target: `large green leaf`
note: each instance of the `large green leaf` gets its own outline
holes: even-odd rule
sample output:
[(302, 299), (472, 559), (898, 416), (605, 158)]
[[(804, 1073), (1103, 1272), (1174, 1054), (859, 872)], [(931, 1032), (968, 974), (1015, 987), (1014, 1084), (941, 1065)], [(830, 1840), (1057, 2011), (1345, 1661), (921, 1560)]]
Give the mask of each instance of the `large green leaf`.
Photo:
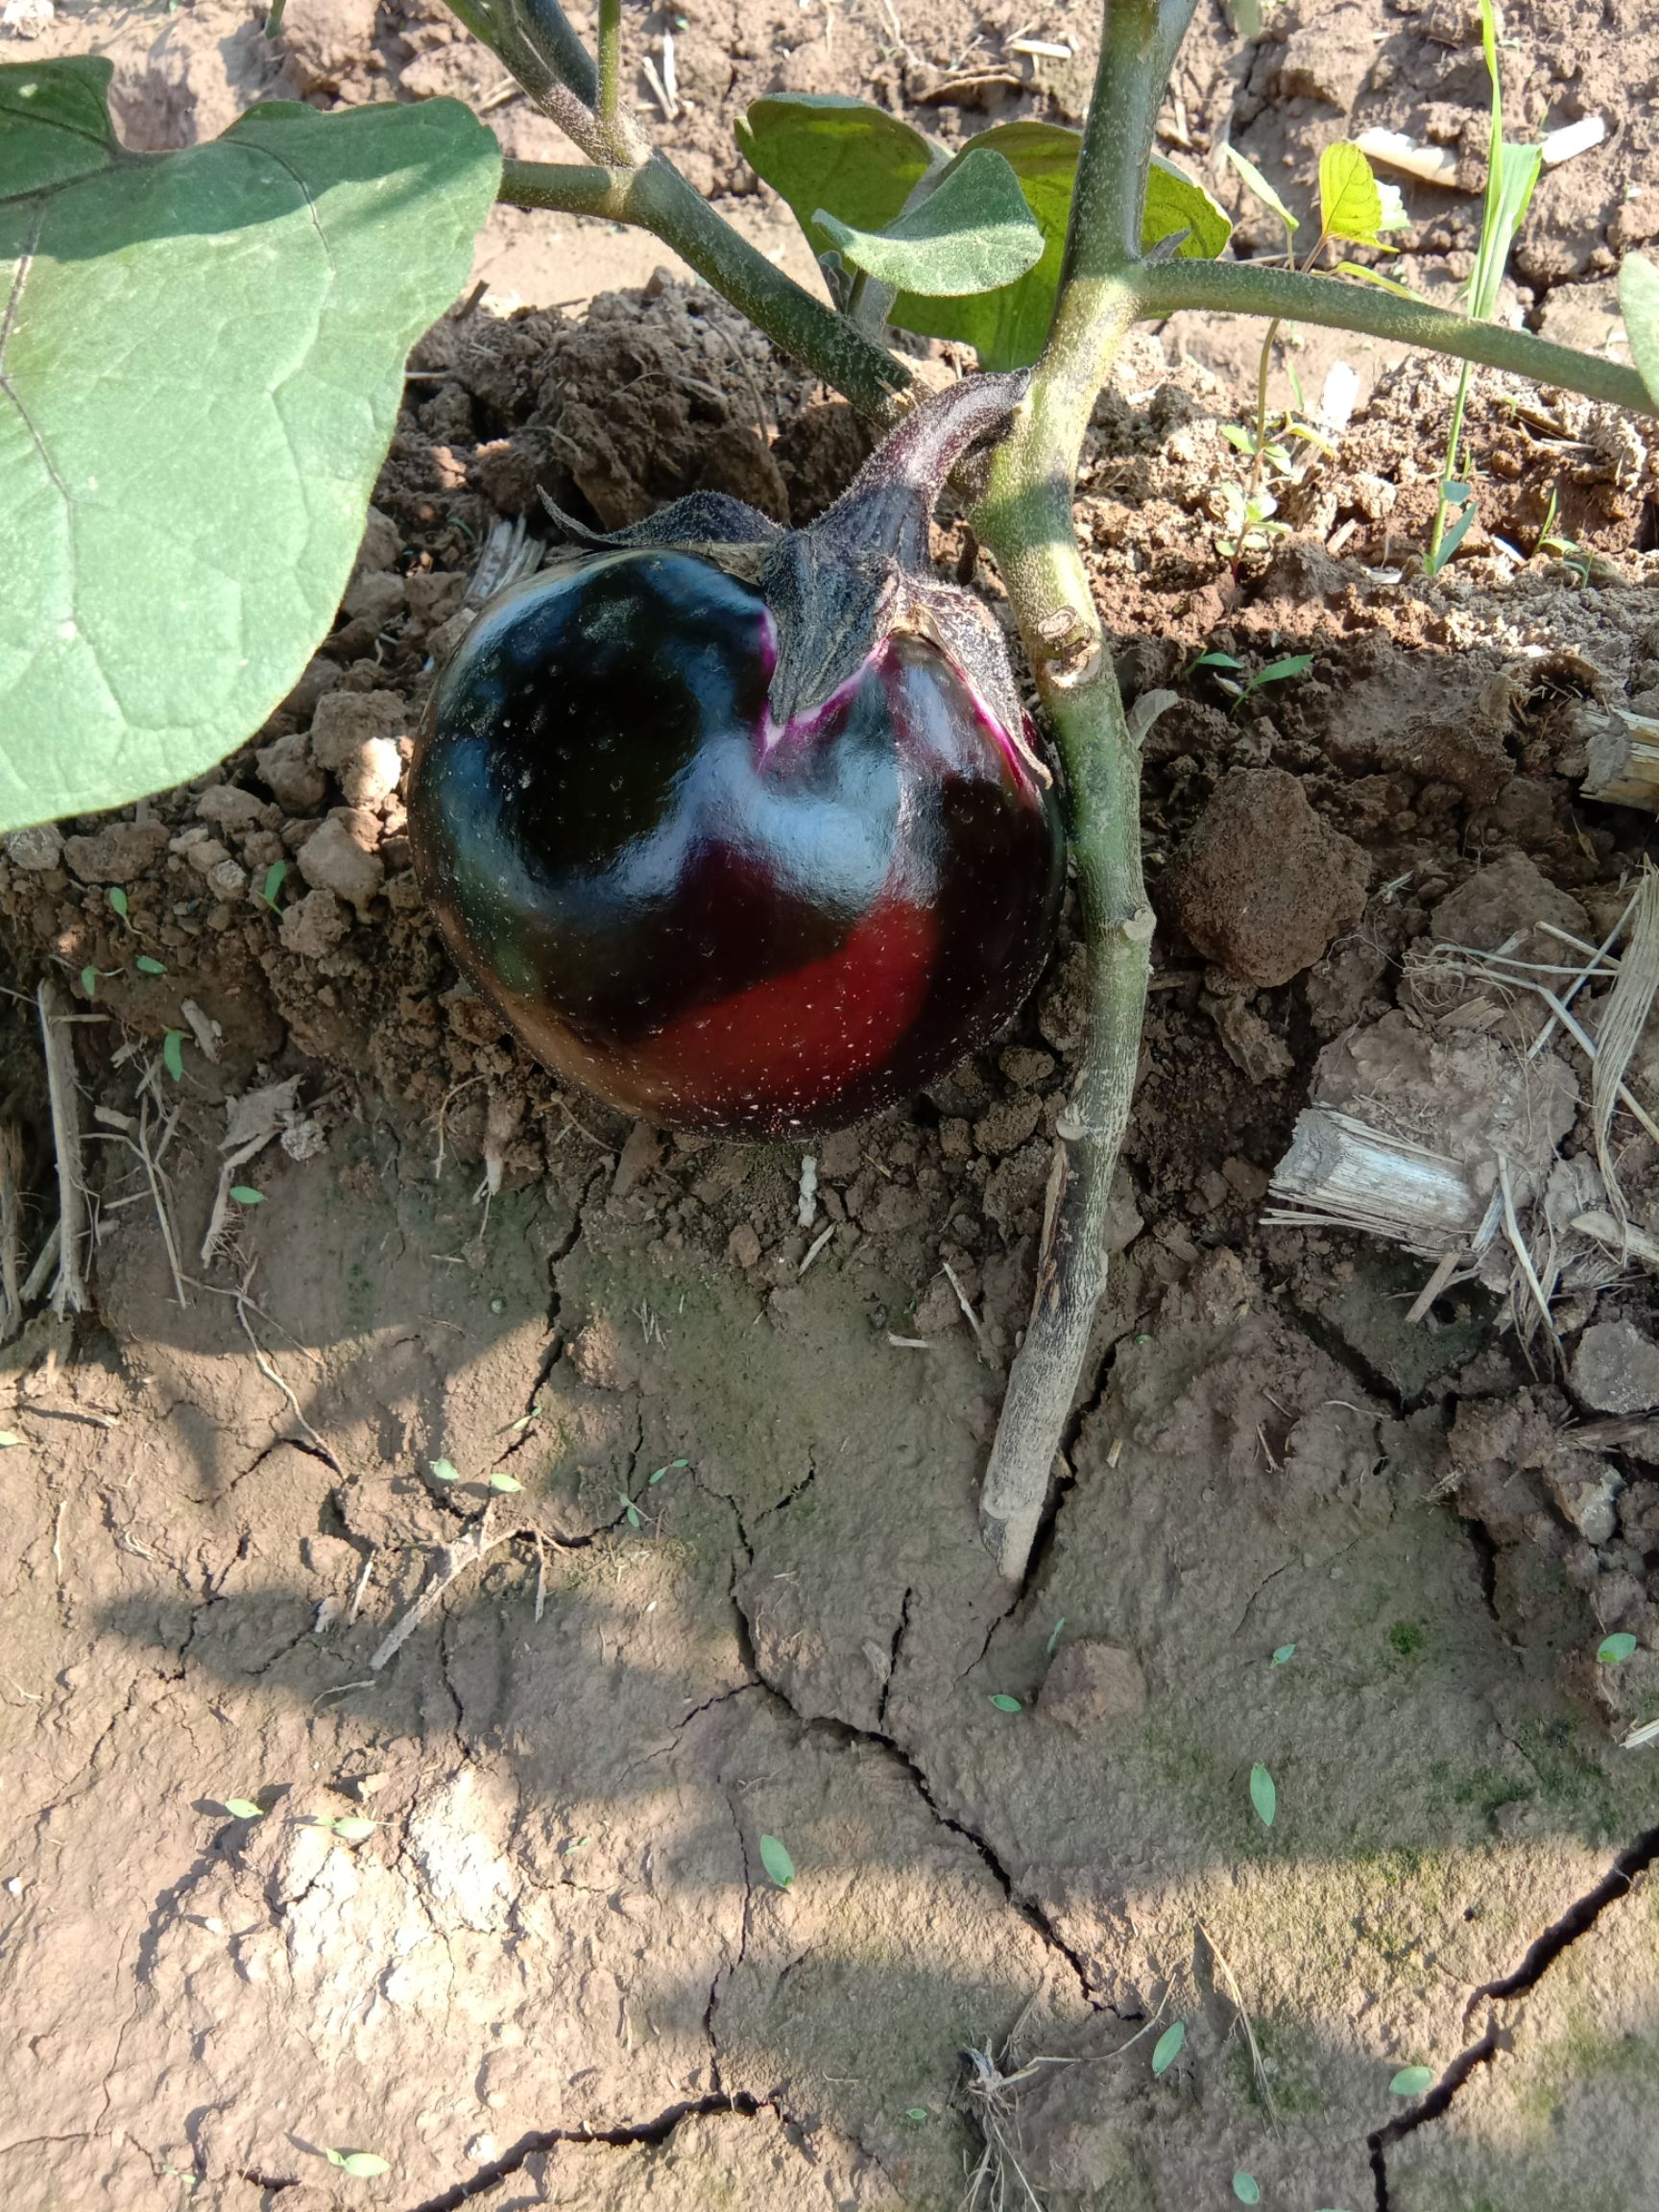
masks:
[(1634, 363), (1655, 403), (1659, 407), (1659, 266), (1640, 255), (1627, 255), (1619, 272), (1619, 297)]
[(291, 686), (330, 619), (349, 574), (371, 490), (395, 422), (406, 349), (465, 283), (472, 238), (493, 202), (501, 164), (493, 136), (460, 104), (446, 100), (324, 114), (285, 102), (252, 108), (216, 142), (165, 156), (130, 155), (116, 144), (106, 111), (109, 63), (87, 59), (0, 68), (0, 286), (10, 302), (0, 353), (0, 830), (128, 802), (203, 772), (253, 732)]
[(1040, 258), (1046, 243), (1010, 164), (996, 152), (978, 149), (964, 152), (942, 172), (937, 185), (920, 202), (878, 232), (856, 228), (824, 208), (815, 209), (814, 223), (827, 232), (847, 265), (884, 284), (930, 298), (958, 298), (998, 289), (1017, 279)]
[[(998, 126), (967, 142), (957, 160), (977, 150), (997, 152), (1010, 164), (1043, 234), (1043, 254), (1018, 281), (970, 299), (943, 301), (902, 293), (891, 309), (891, 320), (900, 326), (922, 334), (972, 343), (984, 369), (1000, 370), (1024, 367), (1037, 359), (1048, 335), (1059, 284), (1081, 136), (1077, 132), (1042, 122), (1021, 121)], [(1172, 165), (1153, 159), (1142, 224), (1143, 251), (1181, 229), (1189, 233), (1176, 252), (1186, 257), (1214, 257), (1227, 244), (1232, 228), (1225, 214), (1203, 189)]]
[(919, 132), (883, 110), (845, 96), (779, 95), (756, 101), (734, 127), (739, 148), (757, 175), (788, 204), (817, 254), (830, 251), (835, 241), (813, 218), (825, 208), (842, 224), (866, 233), (883, 230), (898, 218), (918, 182), (942, 156)]

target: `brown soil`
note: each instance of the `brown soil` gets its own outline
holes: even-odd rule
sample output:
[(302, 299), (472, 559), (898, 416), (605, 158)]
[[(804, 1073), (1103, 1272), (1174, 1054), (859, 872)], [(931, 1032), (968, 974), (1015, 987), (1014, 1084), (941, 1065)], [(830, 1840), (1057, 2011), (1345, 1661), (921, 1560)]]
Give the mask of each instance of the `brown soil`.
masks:
[[(1581, 1902), (1654, 1820), (1647, 1759), (1616, 1739), (1659, 1707), (1659, 1526), (1652, 1300), (1630, 1274), (1563, 1299), (1559, 1361), (1471, 1283), (1406, 1324), (1427, 1262), (1339, 1232), (1262, 1226), (1264, 1196), (1327, 1046), (1377, 1051), (1402, 1022), (1445, 1063), (1458, 1040), (1411, 981), (1431, 943), (1497, 944), (1540, 923), (1604, 935), (1647, 853), (1652, 819), (1583, 800), (1582, 702), (1659, 707), (1655, 469), (1625, 425), (1575, 401), (1479, 381), (1472, 417), (1487, 531), (1436, 585), (1418, 566), (1450, 378), (1395, 368), (1281, 506), (1290, 534), (1234, 565), (1215, 546), (1238, 398), (1176, 329), (1137, 339), (1096, 414), (1079, 518), (1128, 693), (1177, 693), (1147, 737), (1146, 861), (1162, 926), (1109, 1294), (1031, 1583), (1011, 1601), (976, 1539), (974, 1494), (1025, 1307), (1052, 1130), (1081, 1046), (1080, 952), (1070, 934), (1011, 1032), (907, 1110), (819, 1145), (809, 1215), (799, 1147), (734, 1147), (633, 1128), (526, 1063), (443, 955), (411, 881), (397, 788), (412, 721), (492, 524), (554, 499), (613, 525), (704, 484), (801, 520), (856, 466), (862, 433), (707, 293), (658, 282), (590, 308), (450, 318), (422, 342), (352, 589), (295, 697), (222, 773), (122, 819), (27, 834), (0, 861), (0, 932), (21, 986), (48, 975), (72, 999), (99, 1229), (89, 1313), (34, 1319), (1, 1357), (12, 1544), (0, 1687), (0, 2000), (14, 2058), (0, 2093), (7, 2204), (345, 2212), (347, 2207), (954, 2206), (983, 2133), (962, 2050), (1002, 2058), (1024, 2173), (1052, 2208), (1221, 2205), (1241, 2170), (1279, 2206), (1392, 2206), (1632, 2212), (1651, 2204), (1659, 2008), (1646, 1905), (1619, 1904), (1517, 1996), (1468, 2006)], [(1479, 96), (1461, 14), (1348, 8), (1238, 51), (1213, 19), (1185, 67), (1183, 131), (1203, 153), (1221, 132), (1295, 183), (1344, 115), (1468, 140)], [(903, 11), (699, 12), (676, 44), (691, 148), (721, 184), (731, 109), (768, 85), (875, 84), (948, 132), (1014, 112), (1075, 113), (1083, 74), (1023, 93), (996, 78), (1005, 36), (1081, 36), (1070, 11), (1006, 22), (944, 7), (922, 41)], [(1638, 215), (1655, 35), (1515, 8), (1529, 122), (1607, 111), (1610, 144), (1548, 180), (1520, 262), (1533, 315), (1597, 312), (1571, 285)], [(351, 40), (292, 0), (287, 62), (321, 100), (476, 87), (477, 62), (432, 12), (380, 11)], [(224, 98), (276, 83), (246, 36), (194, 10), (126, 20), (123, 53), (193, 57), (126, 109), (220, 128), (196, 28), (215, 22)], [(0, 1117), (24, 1133), (25, 1265), (52, 1219), (51, 1154), (36, 1041), (21, 1001), (0, 1029)], [(1485, 2056), (1489, 2016), (1503, 2041), (1435, 2122), (1374, 2152), (1397, 2067)], [(290, 1078), (226, 1238), (203, 1257), (233, 1101)], [(1194, 660), (1314, 658), (1239, 704)], [(1631, 1213), (1651, 1224), (1659, 1151), (1615, 1123)], [(1443, 196), (1416, 249), (1455, 275), (1471, 203)], [(1559, 1145), (1582, 1154), (1583, 1060), (1561, 1060)], [(1552, 485), (1578, 565), (1533, 553)], [(540, 124), (505, 107), (518, 152), (549, 153)], [(1278, 1787), (1270, 1830), (1250, 1806), (1254, 1764)], [(445, 1576), (453, 1579), (389, 1657), (385, 1640)], [(1618, 1671), (1593, 1661), (1608, 1629), (1640, 1642)], [(1182, 2055), (1155, 2077), (1154, 2037), (1180, 2018)], [(343, 2175), (325, 2154), (363, 2150), (391, 2171)], [(780, 1838), (798, 1872), (780, 1888), (761, 1841)], [(941, 563), (973, 556), (948, 516)]]

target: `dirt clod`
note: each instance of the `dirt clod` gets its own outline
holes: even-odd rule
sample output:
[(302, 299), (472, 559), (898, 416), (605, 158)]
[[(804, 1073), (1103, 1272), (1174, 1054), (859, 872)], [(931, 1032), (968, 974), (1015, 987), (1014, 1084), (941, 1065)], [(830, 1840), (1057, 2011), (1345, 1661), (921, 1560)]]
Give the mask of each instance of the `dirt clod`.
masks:
[(1572, 1377), (1574, 1391), (1585, 1407), (1603, 1413), (1622, 1415), (1647, 1411), (1659, 1406), (1659, 1344), (1625, 1319), (1597, 1323), (1583, 1332), (1573, 1358)]
[(1282, 769), (1239, 770), (1221, 781), (1165, 880), (1171, 910), (1185, 935), (1232, 977), (1256, 986), (1281, 985), (1317, 961), (1337, 933), (1358, 920), (1363, 909), (1370, 866), (1359, 848), (1317, 815), (1297, 780)]
[(1133, 1716), (1146, 1704), (1147, 1691), (1143, 1672), (1134, 1653), (1118, 1646), (1091, 1638), (1064, 1644), (1050, 1664), (1040, 1694), (1039, 1710), (1044, 1718), (1081, 1731)]

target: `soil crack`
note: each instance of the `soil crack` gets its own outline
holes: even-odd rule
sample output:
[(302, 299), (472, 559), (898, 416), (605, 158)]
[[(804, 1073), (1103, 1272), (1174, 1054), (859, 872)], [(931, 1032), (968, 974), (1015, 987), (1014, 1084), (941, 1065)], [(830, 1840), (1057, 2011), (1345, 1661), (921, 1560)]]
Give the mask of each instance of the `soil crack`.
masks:
[(703, 2098), (682, 2101), (651, 2119), (604, 2128), (583, 2127), (536, 2131), (526, 2134), (500, 2158), (479, 2168), (465, 2180), (408, 2208), (408, 2212), (457, 2212), (457, 2208), (482, 2196), (521, 2170), (534, 2153), (555, 2150), (560, 2144), (603, 2145), (619, 2148), (653, 2147), (663, 2144), (685, 2120), (714, 2114), (733, 2114), (752, 2119), (769, 2110), (783, 2116), (775, 2097), (759, 2098), (745, 2092), (712, 2092)]
[[(1659, 1860), (1659, 1827), (1653, 1827), (1622, 1851), (1604, 1876), (1556, 1918), (1533, 1941), (1512, 1973), (1476, 1988), (1467, 2002), (1464, 2017), (1466, 2026), (1480, 2004), (1514, 2000), (1533, 1989), (1566, 1950), (1594, 1928), (1603, 1911), (1631, 1895), (1637, 1878)], [(1378, 2212), (1389, 2212), (1390, 2201), (1385, 2154), (1391, 2146), (1443, 2116), (1473, 2074), (1507, 2047), (1507, 2034), (1491, 2013), (1482, 2034), (1452, 2059), (1434, 2085), (1413, 2108), (1392, 2120), (1367, 2140)]]
[(1084, 1960), (1070, 1945), (1041, 1907), (1022, 1892), (993, 1845), (976, 1831), (942, 1809), (922, 1767), (898, 1740), (878, 1728), (864, 1728), (840, 1719), (825, 1716), (805, 1718), (760, 1669), (755, 1648), (752, 1627), (733, 1590), (733, 1602), (741, 1626), (744, 1661), (754, 1672), (757, 1686), (782, 1705), (805, 1734), (817, 1734), (844, 1743), (871, 1745), (898, 1763), (906, 1772), (935, 1820), (972, 1845), (997, 1882), (1014, 1911), (1053, 1950), (1065, 1959), (1076, 1978), (1082, 1997), (1094, 2011), (1103, 2008), (1092, 1989)]

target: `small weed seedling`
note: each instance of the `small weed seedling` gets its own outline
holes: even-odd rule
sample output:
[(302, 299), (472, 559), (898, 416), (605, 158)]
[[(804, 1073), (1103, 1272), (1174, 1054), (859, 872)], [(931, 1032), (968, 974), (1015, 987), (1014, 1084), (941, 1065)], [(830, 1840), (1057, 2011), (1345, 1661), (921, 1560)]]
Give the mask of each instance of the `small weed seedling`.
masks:
[(1244, 663), (1232, 655), (1217, 651), (1204, 654), (1190, 663), (1184, 674), (1190, 674), (1201, 667), (1216, 671), (1214, 682), (1233, 701), (1232, 712), (1236, 713), (1255, 692), (1269, 685), (1288, 681), (1306, 673), (1311, 667), (1313, 657), (1310, 654), (1291, 655), (1275, 660), (1253, 673), (1246, 673)]
[(391, 2172), (390, 2162), (376, 2153), (366, 2151), (344, 2152), (329, 2148), (324, 2152), (329, 2164), (355, 2178), (374, 2178)]
[[(42, 247), (20, 265), (8, 306), (7, 394), (23, 420), (54, 422), (53, 445), (15, 438), (0, 453), (0, 513), (31, 515), (19, 576), (7, 578), (0, 676), (0, 831), (126, 805), (203, 775), (252, 735), (294, 686), (343, 592), (401, 402), (407, 349), (463, 290), (476, 236), (495, 202), (648, 229), (796, 361), (886, 429), (919, 419), (912, 372), (891, 332), (948, 338), (1009, 378), (971, 396), (984, 444), (968, 518), (997, 567), (1063, 769), (1088, 957), (1088, 1046), (1055, 1140), (1061, 1158), (1038, 1264), (1048, 1290), (1013, 1364), (982, 1494), (982, 1529), (1005, 1577), (1022, 1579), (1105, 1282), (1109, 1194), (1137, 1071), (1153, 921), (1142, 878), (1137, 743), (1073, 529), (1073, 490), (1093, 407), (1131, 328), (1186, 310), (1251, 315), (1268, 326), (1255, 421), (1233, 441), (1250, 467), (1228, 504), (1227, 541), (1239, 561), (1271, 541), (1279, 487), (1314, 462), (1322, 433), (1305, 409), (1270, 417), (1265, 389), (1276, 327), (1317, 325), (1443, 353), (1650, 415), (1659, 412), (1659, 268), (1633, 253), (1619, 277), (1634, 369), (1489, 320), (1538, 155), (1503, 144), (1491, 6), (1480, 16), (1494, 96), (1486, 228), (1467, 316), (1435, 308), (1354, 260), (1315, 269), (1334, 244), (1383, 252), (1400, 209), (1354, 145), (1330, 147), (1321, 162), (1318, 239), (1298, 260), (1296, 219), (1256, 172), (1234, 166), (1285, 230), (1282, 257), (1229, 260), (1230, 220), (1200, 183), (1154, 153), (1157, 119), (1197, 0), (1103, 0), (1100, 62), (1082, 132), (1029, 120), (993, 126), (952, 154), (883, 108), (850, 97), (781, 94), (755, 102), (737, 130), (740, 153), (800, 222), (835, 305), (807, 293), (721, 219), (645, 133), (625, 97), (620, 0), (600, 0), (590, 52), (557, 0), (451, 0), (452, 12), (582, 156), (569, 165), (507, 159), (478, 115), (447, 97), (323, 112), (290, 102), (253, 108), (220, 139), (175, 155), (131, 153), (114, 135), (108, 60), (89, 55), (0, 66), (0, 205), (29, 212)], [(1458, 404), (1431, 562), (1443, 564), (1474, 515)], [(168, 544), (176, 576), (211, 575), (216, 599), (154, 589), (155, 544)], [(305, 514), (303, 540), (274, 572), (268, 517)], [(1307, 665), (1295, 655), (1238, 684), (1235, 704)], [(251, 150), (268, 181), (256, 210), (237, 216)], [(231, 436), (224, 426), (266, 420), (280, 401), (284, 438)], [(260, 315), (239, 312), (249, 252), (259, 253)], [(168, 1031), (162, 1056), (174, 1083), (183, 1081), (182, 1033)], [(126, 718), (136, 668), (144, 669), (142, 723)], [(264, 905), (277, 908), (281, 861), (264, 878)], [(1260, 10), (1238, 4), (1233, 20), (1254, 36)]]
[(1249, 1792), (1252, 1805), (1263, 1827), (1271, 1828), (1275, 1820), (1278, 1808), (1277, 1789), (1273, 1776), (1263, 1765), (1253, 1765), (1249, 1779)]
[[(1491, 120), (1487, 180), (1481, 233), (1468, 291), (1470, 313), (1484, 322), (1493, 316), (1513, 242), (1528, 206), (1542, 168), (1542, 147), (1507, 143), (1503, 138), (1501, 78), (1493, 0), (1479, 0), (1482, 46), (1491, 86)], [(1447, 452), (1425, 565), (1429, 575), (1435, 576), (1459, 547), (1477, 517), (1478, 508), (1463, 451), (1463, 427), (1470, 379), (1470, 365), (1465, 361), (1459, 376), (1449, 431)]]
[(759, 1839), (759, 1852), (762, 1865), (769, 1878), (779, 1888), (787, 1890), (793, 1887), (796, 1880), (796, 1868), (790, 1853), (779, 1839), (770, 1835), (762, 1835)]
[(1433, 2069), (1424, 2065), (1410, 2065), (1397, 2071), (1389, 2081), (1389, 2094), (1404, 2098), (1414, 2098), (1422, 2095), (1432, 2086), (1436, 2079)]

